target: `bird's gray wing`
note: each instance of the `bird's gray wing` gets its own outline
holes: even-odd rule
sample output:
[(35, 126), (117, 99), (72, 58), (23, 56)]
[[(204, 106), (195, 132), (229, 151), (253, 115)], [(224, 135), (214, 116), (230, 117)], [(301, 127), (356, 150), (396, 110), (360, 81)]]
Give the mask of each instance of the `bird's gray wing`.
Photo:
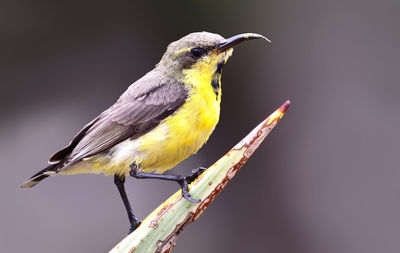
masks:
[[(129, 138), (133, 139), (138, 137), (149, 131), (155, 127), (163, 120), (172, 114), (183, 105), (189, 95), (183, 84), (169, 81), (165, 81), (162, 85), (157, 85), (152, 88), (141, 89), (144, 91), (139, 93), (133, 84), (120, 98), (115, 104), (86, 126), (71, 142), (69, 147), (67, 147), (53, 155), (50, 161), (55, 162), (60, 161), (64, 158), (64, 164), (68, 166), (88, 157), (92, 156), (106, 150), (115, 145)], [(69, 150), (71, 152), (66, 154)]]
[(50, 157), (49, 162), (51, 164), (58, 163), (62, 160), (63, 160), (69, 155), (70, 155), (73, 150), (77, 145), (82, 138), (84, 137), (86, 133), (94, 124), (100, 117), (101, 116), (99, 116), (87, 124), (79, 131), (68, 145), (54, 154)]

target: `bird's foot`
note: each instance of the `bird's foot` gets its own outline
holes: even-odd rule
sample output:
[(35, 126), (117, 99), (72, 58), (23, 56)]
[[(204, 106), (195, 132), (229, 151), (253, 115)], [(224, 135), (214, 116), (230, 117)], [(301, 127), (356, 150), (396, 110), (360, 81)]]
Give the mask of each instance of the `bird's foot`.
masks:
[(189, 184), (195, 180), (200, 174), (206, 170), (205, 168), (200, 167), (193, 170), (192, 170), (191, 174), (186, 176), (176, 175), (163, 174), (147, 173), (143, 173), (140, 167), (141, 166), (134, 163), (132, 163), (130, 171), (130, 175), (135, 178), (142, 179), (159, 179), (163, 180), (174, 181), (178, 183), (181, 187), (182, 191), (182, 197), (183, 197), (187, 200), (194, 203), (199, 203), (200, 201), (201, 200), (191, 198), (191, 196), (189, 193), (188, 184)]
[(132, 221), (131, 219), (131, 226), (129, 230), (129, 233), (127, 234), (129, 234), (136, 230), (140, 225), (142, 221), (138, 219), (135, 216)]
[(186, 178), (188, 182), (188, 184), (192, 183), (195, 179), (197, 179), (199, 175), (203, 173), (207, 168), (202, 167), (198, 167), (198, 168), (192, 170), (190, 175), (186, 176)]
[(188, 184), (192, 183), (200, 174), (206, 170), (207, 169), (203, 167), (199, 167), (197, 168), (192, 170), (191, 174), (187, 176), (183, 176), (181, 180), (177, 182), (180, 184), (182, 191), (182, 197), (183, 197), (187, 200), (194, 203), (198, 203), (202, 200), (198, 199), (192, 199), (188, 189)]
[(189, 201), (193, 203), (198, 203), (202, 200), (198, 199), (193, 199), (190, 194), (188, 188), (188, 181), (184, 175), (180, 180), (177, 181), (181, 187), (182, 193), (181, 192), (182, 197)]

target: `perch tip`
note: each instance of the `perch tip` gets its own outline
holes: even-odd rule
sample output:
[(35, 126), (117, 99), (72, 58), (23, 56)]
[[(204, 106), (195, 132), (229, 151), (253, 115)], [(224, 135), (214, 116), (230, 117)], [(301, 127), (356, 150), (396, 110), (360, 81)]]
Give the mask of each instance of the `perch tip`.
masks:
[(285, 113), (288, 109), (290, 106), (291, 102), (292, 101), (288, 100), (278, 109), (282, 112)]

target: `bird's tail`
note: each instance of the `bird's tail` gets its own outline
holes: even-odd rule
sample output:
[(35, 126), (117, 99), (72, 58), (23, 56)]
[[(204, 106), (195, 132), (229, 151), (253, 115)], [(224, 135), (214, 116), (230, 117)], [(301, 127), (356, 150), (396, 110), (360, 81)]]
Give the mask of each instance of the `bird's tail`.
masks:
[(21, 185), (21, 188), (29, 188), (34, 186), (40, 182), (42, 180), (51, 175), (52, 175), (56, 174), (60, 163), (55, 163), (57, 164), (52, 164), (37, 173), (30, 178)]

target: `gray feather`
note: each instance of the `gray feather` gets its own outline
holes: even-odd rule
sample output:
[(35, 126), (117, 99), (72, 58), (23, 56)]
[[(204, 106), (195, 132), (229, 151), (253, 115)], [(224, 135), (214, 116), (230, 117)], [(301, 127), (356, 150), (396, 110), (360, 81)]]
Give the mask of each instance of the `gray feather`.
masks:
[(61, 150), (51, 157), (50, 161), (55, 162), (65, 158), (66, 160), (64, 164), (68, 166), (104, 151), (129, 138), (133, 139), (138, 137), (149, 131), (155, 127), (163, 120), (172, 114), (181, 107), (188, 97), (188, 93), (182, 83), (174, 82), (169, 79), (163, 79), (156, 75), (153, 70), (133, 84), (128, 89), (119, 99), (116, 103), (83, 128), (71, 142), (69, 146)]

